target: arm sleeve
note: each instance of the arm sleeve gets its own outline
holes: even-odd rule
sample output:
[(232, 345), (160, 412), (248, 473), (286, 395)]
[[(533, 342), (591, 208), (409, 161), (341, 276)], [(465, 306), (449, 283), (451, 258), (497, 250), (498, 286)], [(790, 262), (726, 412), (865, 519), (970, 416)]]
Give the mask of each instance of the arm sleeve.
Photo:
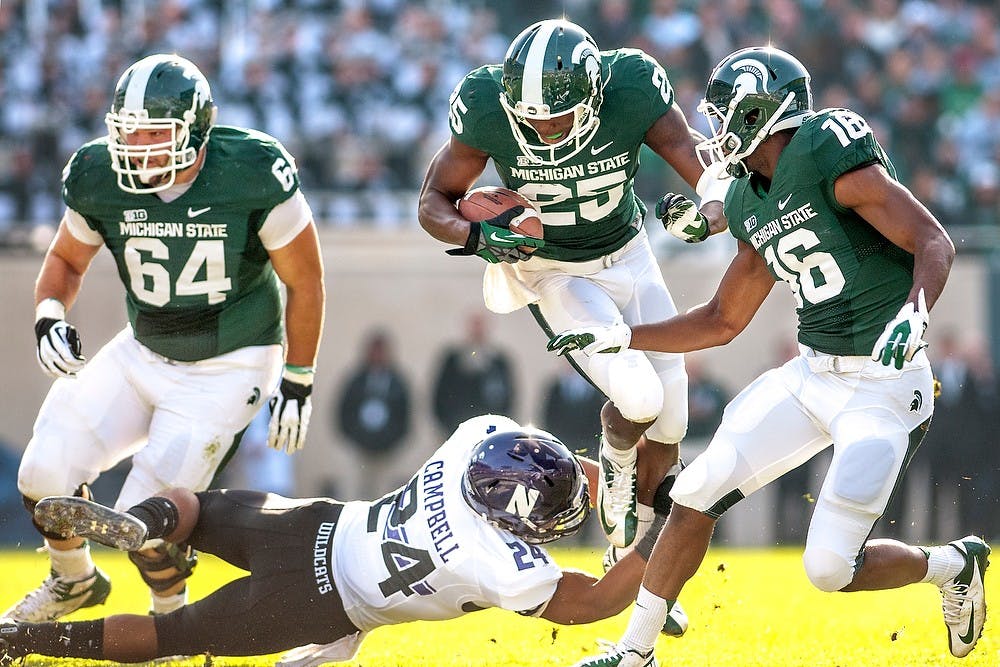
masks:
[(264, 247), (269, 251), (283, 247), (292, 241), (304, 229), (312, 222), (313, 218), (311, 210), (301, 190), (297, 190), (292, 196), (272, 208), (266, 217), (259, 231), (259, 236)]
[(82, 243), (93, 246), (98, 246), (103, 244), (103, 240), (102, 236), (88, 225), (84, 216), (71, 208), (67, 208), (64, 213), (63, 220), (68, 230), (74, 238)]

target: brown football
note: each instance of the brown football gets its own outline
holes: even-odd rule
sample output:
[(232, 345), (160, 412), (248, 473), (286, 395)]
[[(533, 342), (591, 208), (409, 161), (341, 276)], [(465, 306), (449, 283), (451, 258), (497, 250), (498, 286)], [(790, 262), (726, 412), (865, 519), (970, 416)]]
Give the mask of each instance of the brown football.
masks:
[[(498, 186), (485, 186), (469, 191), (458, 203), (459, 213), (469, 221), (477, 222), (490, 219), (516, 206), (524, 206), (525, 212), (510, 223), (510, 228), (518, 233), (535, 238), (543, 238), (543, 226), (536, 208), (529, 200), (515, 191)], [(521, 250), (528, 253), (533, 252), (535, 248), (521, 246)]]

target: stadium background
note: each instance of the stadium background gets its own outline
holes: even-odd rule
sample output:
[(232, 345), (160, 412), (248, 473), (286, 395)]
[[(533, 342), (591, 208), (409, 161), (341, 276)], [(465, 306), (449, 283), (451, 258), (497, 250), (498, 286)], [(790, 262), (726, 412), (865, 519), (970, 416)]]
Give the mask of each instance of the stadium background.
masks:
[[(447, 137), (447, 98), (454, 84), (472, 67), (501, 60), (508, 41), (528, 22), (562, 14), (588, 28), (603, 49), (638, 45), (662, 61), (693, 126), (706, 130), (695, 109), (711, 66), (732, 49), (769, 41), (796, 54), (813, 73), (817, 107), (849, 106), (868, 118), (905, 181), (949, 229), (960, 252), (951, 280), (932, 318), (931, 349), (943, 331), (956, 330), (969, 347), (980, 346), (997, 359), (1000, 293), (997, 219), (1000, 197), (1000, 7), (989, 1), (726, 0), (719, 2), (600, 0), (481, 2), (374, 0), (115, 1), (5, 0), (0, 5), (0, 269), (4, 287), (0, 336), (6, 390), (0, 410), (0, 438), (11, 461), (0, 474), (0, 541), (24, 527), (14, 484), (16, 461), (50, 381), (34, 365), (31, 289), (41, 256), (60, 214), (59, 175), (67, 156), (82, 142), (105, 131), (102, 120), (117, 76), (131, 61), (150, 53), (173, 50), (197, 62), (212, 84), (222, 123), (253, 126), (279, 137), (297, 158), (304, 188), (320, 223), (328, 285), (327, 317), (307, 450), (295, 460), (296, 494), (311, 495), (333, 484), (345, 497), (374, 494), (352, 487), (352, 454), (336, 430), (331, 405), (369, 330), (381, 326), (389, 331), (414, 393), (414, 436), (393, 465), (402, 475), (433, 449), (440, 435), (430, 421), (429, 387), (441, 347), (460, 339), (468, 313), (482, 310), (479, 261), (444, 257), (442, 246), (421, 231), (415, 219), (416, 193), (428, 158)], [(709, 372), (735, 391), (773, 362), (775, 348), (794, 334), (791, 297), (778, 288), (752, 326), (730, 346), (703, 354)], [(649, 228), (670, 288), (682, 309), (709, 298), (734, 246), (730, 238), (688, 247), (664, 235), (655, 219)], [(542, 380), (552, 376), (560, 362), (544, 353), (544, 338), (524, 311), (507, 317), (489, 316), (492, 337), (512, 356), (518, 385), (515, 418), (537, 419)], [(125, 323), (120, 286), (107, 253), (101, 253), (70, 316), (91, 354)], [(723, 537), (738, 545), (771, 541), (768, 491), (748, 501)], [(653, 156), (647, 154), (637, 186), (648, 204), (665, 191), (686, 188)], [(914, 517), (927, 510), (926, 500), (915, 486), (907, 499)]]

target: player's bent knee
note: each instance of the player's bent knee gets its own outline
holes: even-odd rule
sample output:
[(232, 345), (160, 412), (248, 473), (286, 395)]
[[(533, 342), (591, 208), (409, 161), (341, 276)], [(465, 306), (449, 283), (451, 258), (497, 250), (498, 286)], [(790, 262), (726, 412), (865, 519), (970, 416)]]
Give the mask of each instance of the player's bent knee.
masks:
[(639, 423), (651, 422), (658, 417), (662, 409), (664, 397), (663, 387), (649, 362), (641, 352), (629, 351), (619, 355), (597, 355), (591, 357), (592, 363), (605, 366), (603, 373), (597, 371), (591, 375), (596, 378), (603, 376), (606, 380), (603, 387), (609, 398), (625, 418), (632, 422)]
[(834, 552), (827, 549), (807, 546), (803, 556), (803, 562), (807, 576), (812, 584), (817, 588), (825, 592), (833, 592), (838, 591), (850, 584), (854, 577), (854, 568), (853, 564)]
[(80, 481), (72, 482), (61, 466), (55, 465), (51, 462), (42, 462), (35, 459), (26, 457), (19, 467), (17, 483), (19, 492), (26, 498), (36, 501), (48, 496), (57, 495), (71, 495), (81, 482)]

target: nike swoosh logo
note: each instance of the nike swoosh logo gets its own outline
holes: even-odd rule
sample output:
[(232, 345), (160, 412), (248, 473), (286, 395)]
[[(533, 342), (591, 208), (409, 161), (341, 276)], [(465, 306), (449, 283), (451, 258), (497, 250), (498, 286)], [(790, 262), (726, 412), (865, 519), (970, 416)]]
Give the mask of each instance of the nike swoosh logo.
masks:
[(495, 242), (502, 243), (509, 242), (513, 240), (531, 238), (522, 234), (514, 233), (510, 233), (505, 236), (501, 236), (494, 232), (490, 235), (489, 239)]
[(187, 216), (190, 218), (194, 218), (200, 215), (209, 211), (213, 207), (209, 206), (201, 209), (194, 209), (190, 206), (187, 210)]
[(613, 141), (609, 141), (609, 142), (601, 146), (597, 147), (591, 147), (590, 151), (592, 155), (596, 155), (600, 153), (610, 146), (612, 145)]
[(976, 639), (974, 626), (975, 620), (975, 603), (971, 600), (969, 601), (970, 607), (970, 613), (968, 627), (966, 633), (959, 636), (960, 641), (966, 644), (971, 644)]
[(784, 210), (790, 199), (792, 195), (791, 194), (782, 200), (779, 200), (778, 204), (777, 205), (779, 210)]

